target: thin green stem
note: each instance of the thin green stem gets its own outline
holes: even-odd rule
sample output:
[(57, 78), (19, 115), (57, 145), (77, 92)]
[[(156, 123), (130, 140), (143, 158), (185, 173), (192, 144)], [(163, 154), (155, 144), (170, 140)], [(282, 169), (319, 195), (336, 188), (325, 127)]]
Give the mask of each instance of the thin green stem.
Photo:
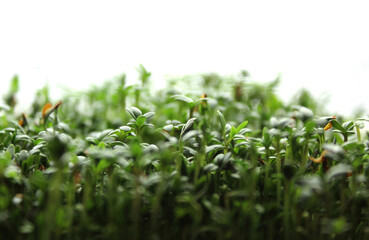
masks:
[(357, 139), (358, 143), (361, 143), (361, 134), (360, 129), (358, 125), (359, 124), (355, 124), (356, 133), (357, 135)]
[(280, 140), (278, 136), (275, 141), (276, 160), (277, 168), (277, 203), (279, 204), (281, 201), (281, 185), (282, 163), (280, 151)]
[(283, 215), (284, 233), (284, 238), (285, 240), (289, 240), (291, 231), (290, 228), (290, 209), (291, 211), (290, 207), (289, 192), (290, 188), (289, 184), (290, 184), (288, 180), (285, 181), (284, 198), (284, 211)]

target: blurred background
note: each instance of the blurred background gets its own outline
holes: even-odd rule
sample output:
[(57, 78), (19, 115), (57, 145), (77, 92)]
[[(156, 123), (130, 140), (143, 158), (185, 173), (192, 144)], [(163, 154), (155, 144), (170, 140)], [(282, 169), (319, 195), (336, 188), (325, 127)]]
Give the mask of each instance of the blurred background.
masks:
[(162, 1), (65, 1), (61, 2), (37, 1), (1, 1), (0, 6), (0, 79), (1, 83), (0, 94), (4, 95), (8, 90), (12, 77), (17, 73), (20, 81), (20, 91), (18, 95), (20, 105), (27, 106), (33, 98), (36, 90), (48, 83), (53, 100), (59, 98), (65, 91), (86, 89), (93, 85), (98, 85), (123, 73), (127, 74), (128, 83), (136, 83), (138, 76), (136, 68), (141, 64), (152, 73), (152, 80), (154, 88), (164, 88), (166, 79), (192, 74), (213, 73), (224, 75), (237, 75), (242, 69), (250, 73), (249, 81), (262, 82), (270, 82), (280, 76), (281, 81), (277, 89), (279, 95), (287, 102), (299, 89), (306, 88), (320, 101), (326, 101), (327, 112), (335, 114), (351, 115), (359, 111), (368, 112), (367, 85), (369, 78), (369, 35), (366, 30), (369, 17), (367, 13), (369, 4), (364, 1), (310, 1), (302, 3), (298, 1)]

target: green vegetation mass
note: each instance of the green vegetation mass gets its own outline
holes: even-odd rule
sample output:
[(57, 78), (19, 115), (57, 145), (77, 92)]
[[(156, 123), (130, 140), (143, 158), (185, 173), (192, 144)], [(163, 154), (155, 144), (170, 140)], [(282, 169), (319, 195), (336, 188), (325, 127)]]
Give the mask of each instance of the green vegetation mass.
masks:
[(251, 83), (247, 71), (232, 77), (207, 74), (171, 80), (165, 89), (157, 90), (150, 80), (151, 73), (139, 66), (140, 84), (127, 86), (125, 75), (84, 92), (71, 92), (58, 102), (50, 96), (47, 88), (40, 89), (25, 113), (17, 113), (18, 78), (14, 77), (0, 109), (0, 239), (242, 239), (369, 239), (369, 138), (363, 128), (367, 119), (346, 120), (324, 113), (324, 104), (317, 102), (306, 90), (297, 93), (291, 103), (283, 103), (275, 92), (279, 79), (265, 84)]

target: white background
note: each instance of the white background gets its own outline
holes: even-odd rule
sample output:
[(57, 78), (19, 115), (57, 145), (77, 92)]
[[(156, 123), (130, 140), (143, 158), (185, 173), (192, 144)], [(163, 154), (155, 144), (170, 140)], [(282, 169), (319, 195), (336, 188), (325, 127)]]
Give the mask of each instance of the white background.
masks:
[(34, 91), (48, 83), (51, 88), (53, 97), (59, 97), (63, 86), (76, 89), (84, 89), (126, 72), (131, 83), (137, 80), (136, 68), (140, 63), (153, 73), (153, 79), (160, 87), (164, 75), (179, 75), (210, 72), (222, 74), (236, 74), (242, 69), (249, 71), (254, 81), (271, 81), (281, 72), (282, 81), (278, 91), (286, 102), (297, 90), (304, 87), (310, 90), (316, 97), (329, 96), (328, 110), (334, 113), (351, 114), (356, 107), (369, 107), (367, 99), (369, 72), (369, 5), (362, 1), (204, 1), (199, 0), (193, 1), (78, 1), (0, 1), (0, 95), (7, 91), (10, 80), (14, 74), (18, 74), (21, 82), (20, 102), (25, 106), (33, 97)]

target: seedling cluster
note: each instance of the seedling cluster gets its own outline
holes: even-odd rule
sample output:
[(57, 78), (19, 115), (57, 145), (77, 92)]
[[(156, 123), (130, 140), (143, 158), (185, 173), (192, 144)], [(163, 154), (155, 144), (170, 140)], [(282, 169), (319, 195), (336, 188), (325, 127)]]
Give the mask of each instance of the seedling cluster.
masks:
[(70, 93), (60, 101), (52, 101), (47, 88), (41, 89), (25, 114), (16, 111), (17, 77), (12, 80), (10, 92), (5, 96), (5, 103), (0, 109), (0, 239), (369, 239), (369, 139), (363, 128), (367, 119), (362, 118), (347, 122), (338, 116), (319, 117), (326, 114), (306, 90), (296, 95), (292, 104), (283, 103), (275, 93), (278, 80), (264, 85), (250, 82), (247, 73), (234, 77), (223, 77), (213, 74), (198, 76), (192, 79), (174, 82), (163, 90), (151, 91), (150, 73), (140, 65), (140, 84), (126, 86), (125, 75), (116, 80), (83, 92)]

